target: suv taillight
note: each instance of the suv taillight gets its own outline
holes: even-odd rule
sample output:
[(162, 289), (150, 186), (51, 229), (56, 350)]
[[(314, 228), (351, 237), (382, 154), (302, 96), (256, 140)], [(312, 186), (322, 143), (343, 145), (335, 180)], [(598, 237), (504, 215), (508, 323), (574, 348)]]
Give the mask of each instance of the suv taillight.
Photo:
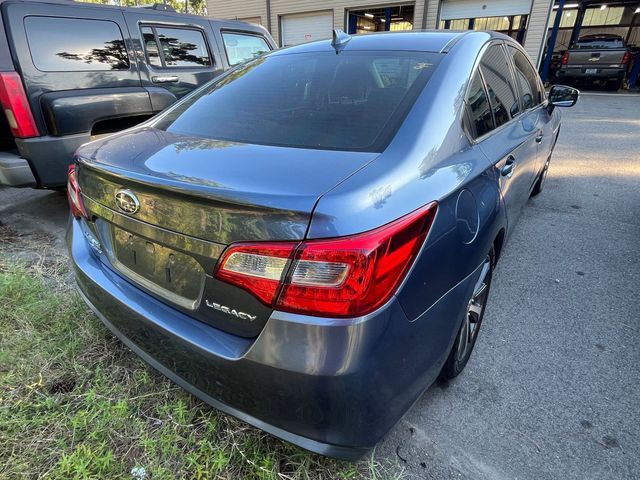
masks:
[(630, 62), (631, 58), (631, 54), (629, 50), (628, 50), (624, 52), (623, 58), (621, 63), (622, 65), (626, 65)]
[(88, 216), (82, 200), (81, 193), (78, 181), (76, 165), (74, 164), (69, 165), (68, 172), (67, 195), (72, 215), (77, 218), (83, 217), (84, 218), (88, 218)]
[(39, 135), (20, 77), (16, 72), (0, 72), (0, 101), (13, 135), (19, 138), (28, 138), (40, 136)]
[(418, 254), (430, 229), (437, 210), (437, 203), (432, 203), (377, 229), (351, 236), (298, 242), (251, 243), (232, 245), (225, 251), (216, 269), (215, 276), (219, 279), (236, 285), (252, 293), (270, 307), (285, 311), (310, 315), (334, 317), (353, 317), (370, 313), (388, 301), (403, 280)]
[(568, 51), (564, 53), (561, 59), (561, 65), (567, 65), (569, 61), (570, 55)]

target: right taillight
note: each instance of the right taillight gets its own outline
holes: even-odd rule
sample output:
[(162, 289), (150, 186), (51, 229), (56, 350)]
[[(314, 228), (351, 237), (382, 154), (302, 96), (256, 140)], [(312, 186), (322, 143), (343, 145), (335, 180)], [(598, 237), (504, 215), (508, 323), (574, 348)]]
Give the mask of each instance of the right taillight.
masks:
[(623, 56), (623, 58), (621, 64), (624, 65), (628, 64), (631, 60), (631, 55), (630, 51), (626, 50)]
[(567, 65), (569, 61), (570, 55), (568, 51), (564, 53), (561, 59), (561, 65)]
[(69, 166), (68, 172), (67, 195), (72, 215), (77, 218), (83, 217), (84, 218), (88, 218), (88, 216), (82, 200), (79, 184), (78, 182), (76, 165), (73, 164)]
[(249, 291), (270, 307), (285, 311), (310, 315), (333, 317), (351, 317), (364, 315), (373, 311), (387, 302), (397, 289), (420, 251), (435, 216), (438, 204), (432, 203), (388, 224), (373, 230), (352, 236), (297, 242), (260, 243), (232, 245), (224, 252), (214, 276)]
[(0, 102), (12, 133), (15, 137), (22, 138), (28, 138), (40, 136), (28, 102), (22, 83), (20, 76), (15, 72), (0, 72)]

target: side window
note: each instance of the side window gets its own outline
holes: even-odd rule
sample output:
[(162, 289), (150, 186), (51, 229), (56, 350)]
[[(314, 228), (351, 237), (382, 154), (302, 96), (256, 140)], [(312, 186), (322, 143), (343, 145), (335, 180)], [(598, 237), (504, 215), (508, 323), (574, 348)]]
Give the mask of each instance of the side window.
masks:
[(263, 37), (255, 35), (227, 32), (222, 32), (222, 35), (229, 64), (233, 66), (255, 57), (263, 53), (270, 51), (271, 49)]
[(198, 67), (204, 68), (211, 66), (212, 62), (204, 35), (201, 31), (194, 29), (153, 26), (143, 26), (141, 30), (143, 37), (145, 51), (150, 65), (163, 68)]
[(472, 78), (468, 91), (467, 104), (469, 110), (472, 127), (475, 131), (474, 137), (477, 138), (491, 131), (494, 127), (491, 109), (483, 83), (480, 75), (477, 71)]
[(143, 34), (144, 48), (150, 65), (158, 67), (163, 67), (162, 62), (160, 56), (160, 50), (154, 33), (151, 27), (145, 27), (147, 26), (141, 28), (142, 34)]
[(493, 110), (496, 126), (497, 127), (507, 122), (520, 113), (520, 107), (512, 80), (511, 72), (502, 48), (500, 45), (492, 45), (486, 51), (481, 61), (480, 67), (487, 86), (490, 102)]
[(531, 65), (524, 54), (516, 48), (509, 46), (508, 51), (512, 57), (516, 75), (522, 98), (522, 103), (525, 109), (534, 107), (542, 102), (542, 93), (539, 87), (538, 75)]
[(121, 31), (118, 25), (111, 21), (53, 17), (28, 16), (24, 20), (28, 43), (34, 65), (38, 70), (47, 72), (66, 71), (84, 71), (129, 70), (128, 56)]

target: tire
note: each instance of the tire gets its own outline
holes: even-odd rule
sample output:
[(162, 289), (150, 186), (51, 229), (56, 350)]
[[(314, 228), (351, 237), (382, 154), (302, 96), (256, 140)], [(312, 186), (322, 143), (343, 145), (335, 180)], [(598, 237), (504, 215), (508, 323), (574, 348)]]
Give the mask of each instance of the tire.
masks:
[(465, 312), (465, 317), (463, 320), (450, 353), (441, 372), (440, 377), (446, 380), (452, 379), (459, 375), (464, 369), (470, 357), (478, 337), (478, 335), (484, 315), (489, 294), (495, 261), (494, 248), (487, 255), (483, 264), (480, 276), (474, 287)]
[(623, 82), (620, 78), (620, 80), (615, 80), (606, 84), (606, 89), (609, 91), (615, 91), (613, 92), (620, 90), (622, 87)]
[(548, 158), (542, 171), (531, 193), (531, 197), (537, 196), (543, 191), (547, 176), (550, 163), (550, 158)]

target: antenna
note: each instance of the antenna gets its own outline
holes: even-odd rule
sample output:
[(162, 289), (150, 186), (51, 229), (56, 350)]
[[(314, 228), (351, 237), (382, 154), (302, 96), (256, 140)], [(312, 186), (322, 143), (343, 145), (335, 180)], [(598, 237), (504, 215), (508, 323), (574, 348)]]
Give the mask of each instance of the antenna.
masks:
[(333, 31), (331, 46), (335, 49), (337, 55), (341, 50), (345, 48), (346, 44), (351, 40), (352, 36), (347, 34), (340, 29), (335, 28)]

